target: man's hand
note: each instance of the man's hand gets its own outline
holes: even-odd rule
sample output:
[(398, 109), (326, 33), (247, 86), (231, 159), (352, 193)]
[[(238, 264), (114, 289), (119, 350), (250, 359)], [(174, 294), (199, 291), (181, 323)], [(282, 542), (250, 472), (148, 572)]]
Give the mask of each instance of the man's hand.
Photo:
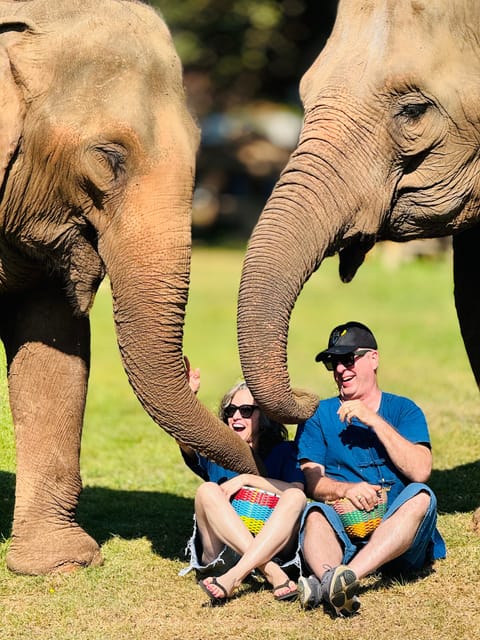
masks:
[(345, 497), (347, 497), (357, 509), (368, 511), (372, 510), (379, 504), (381, 487), (380, 485), (373, 485), (366, 482), (357, 483), (351, 484), (345, 492)]
[(355, 400), (344, 401), (339, 408), (338, 413), (340, 420), (349, 424), (355, 418), (365, 425), (370, 427), (374, 426), (375, 421), (378, 417), (377, 413), (371, 409), (362, 401), (357, 399)]
[(430, 448), (422, 443), (413, 443), (405, 438), (392, 426), (360, 400), (350, 400), (342, 403), (338, 412), (339, 418), (348, 424), (355, 418), (363, 424), (373, 430), (380, 441), (385, 448), (389, 457), (398, 470), (412, 482), (427, 482), (430, 476), (432, 465), (432, 456)]

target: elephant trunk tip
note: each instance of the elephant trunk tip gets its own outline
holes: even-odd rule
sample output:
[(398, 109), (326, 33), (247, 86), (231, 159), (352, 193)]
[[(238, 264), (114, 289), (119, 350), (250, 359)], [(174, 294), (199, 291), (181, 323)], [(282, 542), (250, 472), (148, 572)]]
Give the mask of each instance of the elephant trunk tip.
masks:
[(292, 390), (292, 400), (286, 405), (267, 410), (269, 415), (280, 422), (291, 425), (303, 422), (312, 416), (320, 402), (320, 398), (315, 394), (307, 390), (296, 388)]

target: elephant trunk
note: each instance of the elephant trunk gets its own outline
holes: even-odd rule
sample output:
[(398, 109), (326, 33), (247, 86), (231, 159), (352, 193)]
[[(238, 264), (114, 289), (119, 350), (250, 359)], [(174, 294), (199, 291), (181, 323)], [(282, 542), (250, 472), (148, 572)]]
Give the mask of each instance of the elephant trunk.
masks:
[[(287, 340), (290, 317), (295, 303), (305, 283), (325, 258), (340, 250), (340, 274), (343, 280), (350, 280), (372, 243), (376, 232), (365, 224), (366, 216), (362, 216), (362, 210), (367, 210), (365, 184), (370, 178), (364, 174), (348, 179), (339, 170), (340, 165), (348, 166), (348, 162), (339, 150), (349, 133), (346, 127), (339, 126), (326, 141), (324, 131), (319, 135), (315, 112), (311, 112), (306, 118), (299, 145), (292, 155), (262, 213), (250, 240), (243, 266), (238, 305), (238, 343), (243, 372), (248, 385), (256, 399), (265, 412), (279, 420), (291, 424), (303, 421), (313, 414), (319, 399), (311, 393), (291, 387), (287, 366)], [(352, 210), (357, 212), (355, 219), (351, 214)]]
[[(287, 367), (287, 337), (291, 312), (304, 283), (317, 267), (317, 251), (305, 251), (302, 235), (307, 231), (303, 227), (301, 206), (297, 207), (284, 196), (280, 186), (267, 205), (250, 240), (242, 271), (237, 315), (239, 352), (244, 377), (255, 399), (267, 414), (284, 423), (291, 424), (304, 420), (313, 413), (318, 403), (318, 398), (299, 389), (292, 390)], [(294, 225), (287, 221), (293, 218), (297, 221)], [(276, 219), (282, 222), (272, 223)]]
[(105, 263), (112, 290), (115, 322), (119, 347), (127, 376), (141, 404), (156, 423), (179, 442), (189, 446), (222, 465), (240, 472), (257, 473), (257, 467), (250, 447), (200, 403), (190, 389), (186, 378), (182, 350), (184, 317), (188, 294), (191, 250), (190, 225), (192, 178), (185, 170), (163, 165), (159, 171), (137, 180), (135, 185), (129, 188), (121, 214), (113, 219), (99, 241), (99, 251)]

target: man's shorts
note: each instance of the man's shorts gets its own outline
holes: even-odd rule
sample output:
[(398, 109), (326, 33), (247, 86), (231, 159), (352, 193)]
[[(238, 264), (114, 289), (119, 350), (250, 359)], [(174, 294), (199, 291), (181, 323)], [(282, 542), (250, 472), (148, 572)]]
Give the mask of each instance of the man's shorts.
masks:
[[(428, 493), (430, 497), (430, 504), (426, 514), (419, 527), (411, 546), (406, 552), (381, 569), (395, 572), (417, 570), (437, 559), (444, 558), (446, 554), (445, 544), (440, 534), (436, 528), (437, 518), (437, 502), (435, 494), (428, 486), (422, 483), (412, 483), (405, 487), (388, 508), (382, 520), (388, 519), (406, 502), (422, 491)], [(305, 532), (305, 522), (311, 509), (316, 509), (322, 512), (334, 530), (343, 549), (343, 555), (342, 564), (347, 564), (368, 541), (352, 541), (348, 535), (339, 516), (332, 506), (321, 502), (311, 502), (307, 506), (303, 514), (300, 527), (299, 540), (303, 564), (307, 567), (303, 552)]]

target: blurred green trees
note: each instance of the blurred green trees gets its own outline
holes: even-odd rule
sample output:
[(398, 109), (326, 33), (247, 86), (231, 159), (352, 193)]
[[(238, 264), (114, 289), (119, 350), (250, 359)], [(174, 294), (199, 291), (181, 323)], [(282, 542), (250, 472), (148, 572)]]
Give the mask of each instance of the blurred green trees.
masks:
[(187, 71), (193, 69), (208, 72), (215, 87), (216, 106), (223, 108), (261, 96), (280, 101), (291, 101), (300, 77), (319, 52), (331, 30), (336, 12), (336, 0), (157, 0), (156, 4), (163, 13), (173, 33), (176, 46)]
[(320, 52), (332, 28), (336, 13), (337, 0), (157, 0), (152, 2), (162, 13), (169, 26), (184, 67), (184, 79), (189, 103), (199, 122), (202, 132), (202, 143), (197, 164), (197, 186), (194, 199), (193, 220), (193, 236), (208, 241), (243, 240), (249, 236), (278, 176), (297, 140), (302, 114), (298, 91), (300, 78)]

